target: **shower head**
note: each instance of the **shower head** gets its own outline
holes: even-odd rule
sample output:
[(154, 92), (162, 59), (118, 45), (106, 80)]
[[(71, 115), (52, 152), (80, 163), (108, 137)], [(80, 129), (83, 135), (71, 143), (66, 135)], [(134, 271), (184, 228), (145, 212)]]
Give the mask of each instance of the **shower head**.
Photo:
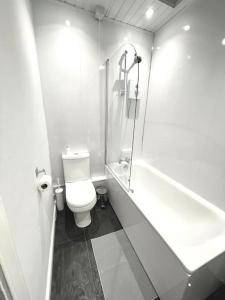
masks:
[(137, 64), (141, 63), (142, 59), (140, 55), (139, 57), (135, 52), (134, 60), (132, 64), (129, 68), (127, 72), (128, 73), (129, 73), (131, 69), (132, 69), (135, 64)]
[(135, 55), (134, 61), (135, 65), (137, 62), (138, 64), (141, 63), (142, 59), (141, 56)]

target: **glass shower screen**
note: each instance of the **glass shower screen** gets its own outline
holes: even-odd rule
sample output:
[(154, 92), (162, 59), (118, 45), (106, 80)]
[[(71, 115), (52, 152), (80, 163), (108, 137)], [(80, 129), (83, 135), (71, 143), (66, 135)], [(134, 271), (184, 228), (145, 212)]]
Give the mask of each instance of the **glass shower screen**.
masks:
[(130, 188), (130, 182), (132, 162), (135, 126), (137, 110), (138, 84), (139, 76), (139, 67), (140, 59), (137, 55), (135, 48), (131, 45), (127, 45), (119, 49), (120, 50), (113, 54), (106, 64), (106, 99), (106, 164), (125, 187), (128, 191)]

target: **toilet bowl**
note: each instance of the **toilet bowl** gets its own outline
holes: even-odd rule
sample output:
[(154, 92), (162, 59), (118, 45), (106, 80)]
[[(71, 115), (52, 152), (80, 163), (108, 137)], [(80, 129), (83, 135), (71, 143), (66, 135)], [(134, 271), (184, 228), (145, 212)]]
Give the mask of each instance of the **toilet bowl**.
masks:
[(90, 213), (91, 209), (95, 206), (96, 202), (96, 195), (95, 190), (93, 184), (91, 180), (82, 180), (77, 182), (71, 183), (66, 183), (66, 201), (68, 206), (72, 212), (73, 212), (76, 225), (81, 228), (86, 227), (91, 224), (91, 217)]
[(91, 222), (91, 217), (90, 210), (95, 206), (96, 202), (96, 193), (93, 184), (91, 180), (90, 169), (90, 156), (88, 152), (82, 153), (76, 153), (68, 151), (62, 155), (64, 174), (65, 179), (66, 201), (69, 208), (73, 213), (76, 225), (81, 228), (88, 226)]

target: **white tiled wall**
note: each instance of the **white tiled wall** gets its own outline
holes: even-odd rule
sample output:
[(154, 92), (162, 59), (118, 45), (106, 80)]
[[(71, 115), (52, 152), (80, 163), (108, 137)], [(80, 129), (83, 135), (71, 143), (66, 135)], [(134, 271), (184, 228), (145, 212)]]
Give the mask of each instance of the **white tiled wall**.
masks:
[[(101, 174), (103, 166), (102, 167), (103, 147), (102, 138), (99, 134), (99, 127), (103, 125), (101, 121), (103, 117), (100, 106), (99, 91), (99, 65), (97, 35), (98, 37), (97, 22), (94, 18), (86, 14), (81, 11), (77, 11), (69, 6), (54, 1), (50, 2), (49, 1), (33, 1), (33, 7), (35, 27), (44, 101), (46, 115), (52, 167), (54, 179), (58, 177), (63, 177), (61, 157), (61, 153), (66, 145), (70, 145), (75, 151), (90, 150), (92, 158), (92, 170), (94, 170), (96, 175)], [(65, 26), (65, 20), (69, 19), (71, 23), (71, 27)]]
[[(184, 12), (179, 14), (162, 29), (155, 37), (154, 49), (147, 114), (145, 128), (143, 155), (149, 162), (176, 180), (182, 183), (221, 208), (225, 209), (225, 135), (224, 131), (225, 125), (225, 47), (221, 43), (225, 36), (225, 20), (224, 16), (225, 2), (220, 0), (196, 0)], [(190, 31), (184, 31), (184, 25), (190, 25)]]
[[(77, 150), (89, 150), (91, 154), (91, 167), (92, 175), (96, 176), (104, 174), (104, 102), (105, 100), (100, 91), (101, 87), (99, 65), (126, 40), (132, 41), (143, 54), (147, 63), (142, 65), (144, 72), (148, 73), (150, 57), (150, 51), (152, 44), (152, 35), (142, 30), (137, 30), (132, 27), (105, 21), (101, 23), (99, 32), (98, 22), (93, 17), (93, 16), (64, 4), (53, 1), (34, 1), (33, 6), (35, 27), (41, 75), (50, 147), (51, 160), (53, 173), (54, 178), (63, 176), (61, 158), (61, 153), (65, 145), (69, 144), (73, 148)], [(65, 27), (65, 19), (69, 19), (71, 23), (71, 27)], [(99, 47), (99, 35), (101, 44)]]

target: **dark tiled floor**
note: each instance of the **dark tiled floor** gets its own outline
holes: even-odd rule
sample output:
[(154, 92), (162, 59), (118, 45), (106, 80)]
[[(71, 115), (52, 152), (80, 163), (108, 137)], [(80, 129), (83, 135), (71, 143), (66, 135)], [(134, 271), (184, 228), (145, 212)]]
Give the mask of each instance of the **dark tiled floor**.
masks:
[(104, 300), (104, 298), (92, 247), (91, 239), (119, 230), (122, 228), (120, 223), (110, 204), (106, 209), (102, 210), (97, 204), (92, 213), (92, 221), (91, 225), (84, 229), (80, 229), (75, 226), (73, 215), (67, 207), (62, 212), (58, 212), (56, 224), (53, 270), (52, 287), (51, 300)]
[[(51, 300), (104, 300), (104, 297), (92, 246), (91, 239), (99, 237), (122, 229), (122, 227), (110, 204), (106, 209), (103, 210), (97, 205), (92, 211), (92, 221), (91, 225), (84, 229), (79, 229), (75, 224), (73, 214), (66, 206), (63, 212), (58, 212), (57, 216), (55, 238), (52, 286)], [(225, 286), (223, 286), (206, 300), (225, 300)]]
[(91, 212), (92, 217), (92, 221), (91, 225), (84, 229), (81, 229), (75, 226), (73, 214), (71, 212), (66, 206), (63, 212), (57, 212), (56, 230), (55, 237), (55, 247), (60, 245), (65, 244), (71, 241), (84, 241), (85, 239), (89, 240), (121, 229), (122, 227), (115, 213), (110, 205), (107, 206), (106, 209), (101, 209), (97, 204)]
[(224, 300), (225, 298), (225, 286), (222, 286), (222, 287), (218, 289), (215, 293), (205, 300)]

